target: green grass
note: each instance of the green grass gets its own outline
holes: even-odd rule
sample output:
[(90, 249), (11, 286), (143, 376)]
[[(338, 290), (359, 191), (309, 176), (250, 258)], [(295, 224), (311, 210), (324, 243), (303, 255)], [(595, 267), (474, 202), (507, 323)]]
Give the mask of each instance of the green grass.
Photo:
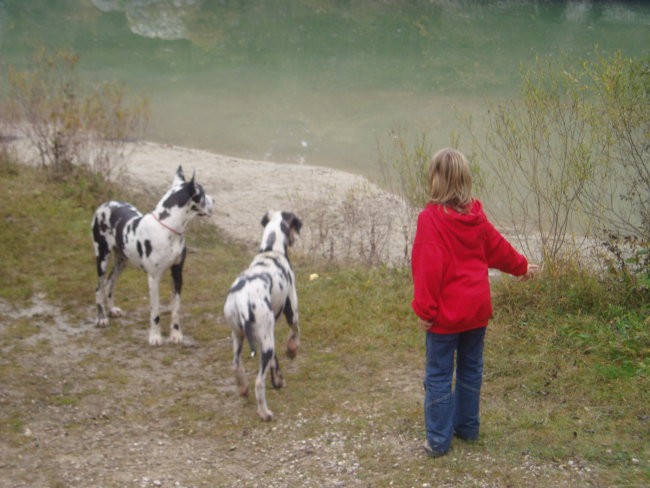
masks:
[[(230, 369), (231, 349), (228, 330), (221, 318), (221, 308), (229, 286), (253, 255), (245, 246), (228, 243), (212, 225), (195, 220), (188, 233), (188, 254), (182, 311), (184, 330), (195, 346), (150, 348), (146, 343), (148, 296), (144, 274), (128, 269), (120, 280), (116, 299), (128, 315), (102, 330), (93, 328), (95, 272), (89, 225), (94, 208), (108, 195), (82, 175), (55, 183), (31, 169), (3, 161), (0, 165), (0, 247), (3, 253), (0, 262), (0, 347), (0, 439), (0, 451), (16, 481), (34, 482), (35, 472), (15, 467), (63, 451), (73, 457), (77, 445), (90, 445), (118, 461), (123, 450), (135, 457), (149, 438), (195, 446), (198, 458), (219, 459), (208, 471), (196, 464), (186, 480), (230, 486), (222, 480), (238, 471), (247, 487), (245, 472), (257, 472), (261, 483), (320, 486), (335, 479), (347, 486), (590, 486), (641, 486), (649, 482), (648, 290), (630, 283), (625, 290), (615, 276), (600, 280), (574, 271), (522, 283), (504, 277), (493, 288), (495, 315), (486, 338), (481, 437), (474, 443), (456, 441), (450, 454), (433, 462), (421, 454), (424, 344), (410, 308), (411, 287), (409, 270), (320, 263), (298, 255), (292, 256), (298, 284), (303, 341), (296, 361), (279, 358), (288, 388), (276, 392), (267, 384), (267, 399), (277, 418), (268, 424), (257, 421), (253, 390), (254, 360), (245, 359), (251, 382), (250, 399), (238, 398)], [(75, 336), (61, 336), (49, 314), (22, 317), (14, 312), (30, 306), (37, 296), (58, 307)], [(25, 430), (60, 433), (34, 447), (34, 438), (25, 436)], [(118, 194), (145, 209), (152, 206), (151, 196)], [(276, 334), (278, 350), (282, 352), (289, 328), (280, 320)], [(65, 469), (49, 464), (51, 478), (65, 485)], [(87, 478), (105, 486), (121, 486), (107, 478)], [(174, 470), (188, 471), (185, 457)], [(241, 470), (219, 471), (234, 462)], [(166, 333), (170, 316), (161, 317)], [(101, 477), (101, 467), (89, 470)]]

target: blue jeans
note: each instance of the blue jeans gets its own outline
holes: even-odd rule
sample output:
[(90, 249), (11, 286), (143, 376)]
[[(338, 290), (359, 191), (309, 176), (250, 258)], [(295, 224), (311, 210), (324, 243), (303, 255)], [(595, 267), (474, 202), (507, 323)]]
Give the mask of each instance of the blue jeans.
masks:
[[(425, 389), (424, 415), (427, 441), (432, 449), (437, 452), (445, 452), (449, 449), (454, 432), (463, 439), (473, 440), (478, 437), (480, 424), (479, 409), (483, 364), (483, 349), (486, 326), (457, 334), (437, 334), (426, 332), (426, 364), (424, 385)], [(454, 358), (456, 354), (456, 375), (455, 386), (452, 392), (452, 382), (454, 370)]]

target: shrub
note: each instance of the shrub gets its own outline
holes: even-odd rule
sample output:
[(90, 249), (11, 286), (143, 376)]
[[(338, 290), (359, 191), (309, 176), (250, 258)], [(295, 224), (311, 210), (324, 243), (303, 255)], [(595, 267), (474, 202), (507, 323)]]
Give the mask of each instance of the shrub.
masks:
[(648, 102), (648, 62), (625, 59), (619, 53), (609, 58), (597, 54), (595, 61), (584, 61), (576, 67), (565, 58), (556, 59), (551, 57), (540, 59), (522, 73), (521, 98), (493, 106), (488, 115), (488, 126), (484, 140), (479, 140), (469, 123), (477, 149), (483, 159), (488, 162), (504, 196), (503, 201), (508, 210), (510, 224), (528, 254), (539, 257), (544, 261), (561, 261), (586, 242), (585, 238), (576, 241), (574, 235), (586, 236), (605, 231), (616, 238), (633, 237), (640, 245), (631, 251), (632, 256), (648, 245), (650, 229), (650, 175), (647, 140), (650, 133)]
[(596, 178), (591, 180), (582, 202), (586, 210), (597, 217), (608, 232), (637, 239), (646, 243), (650, 242), (650, 166), (648, 161), (650, 153), (650, 103), (648, 96), (650, 89), (650, 65), (648, 59), (640, 60), (626, 59), (620, 52), (609, 58), (600, 56), (594, 61), (585, 61), (580, 71), (572, 76), (583, 75), (584, 81), (579, 85), (591, 95), (595, 108), (595, 118), (591, 120), (598, 142), (596, 148), (602, 151), (602, 159), (596, 169)]
[(386, 207), (384, 197), (368, 184), (362, 182), (353, 185), (347, 189), (342, 200), (338, 201), (336, 197), (336, 187), (324, 184), (322, 197), (312, 200), (307, 200), (298, 195), (292, 197), (292, 207), (310, 225), (305, 227), (301, 234), (301, 245), (313, 259), (338, 260), (361, 263), (368, 266), (388, 262), (391, 257), (390, 249), (393, 226), (391, 209)]
[(105, 83), (88, 88), (81, 85), (76, 72), (79, 57), (74, 53), (63, 51), (52, 53), (40, 48), (34, 55), (31, 68), (21, 71), (11, 68), (9, 72), (5, 115), (3, 125), (10, 123), (37, 151), (41, 166), (55, 176), (69, 174), (75, 166), (82, 166), (106, 178), (110, 178), (125, 154), (128, 139), (138, 137), (146, 127), (148, 116), (148, 104), (145, 97), (127, 104), (124, 87), (115, 83)]

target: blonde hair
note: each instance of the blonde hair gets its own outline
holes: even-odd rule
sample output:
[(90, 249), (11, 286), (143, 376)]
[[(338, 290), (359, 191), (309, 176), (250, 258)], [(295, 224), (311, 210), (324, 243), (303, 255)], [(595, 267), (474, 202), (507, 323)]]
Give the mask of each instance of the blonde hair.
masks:
[(468, 161), (462, 153), (452, 148), (445, 148), (440, 150), (434, 155), (429, 167), (428, 177), (430, 202), (450, 207), (460, 213), (465, 213), (469, 211), (469, 206), (472, 201), (471, 191), (472, 187), (471, 175)]

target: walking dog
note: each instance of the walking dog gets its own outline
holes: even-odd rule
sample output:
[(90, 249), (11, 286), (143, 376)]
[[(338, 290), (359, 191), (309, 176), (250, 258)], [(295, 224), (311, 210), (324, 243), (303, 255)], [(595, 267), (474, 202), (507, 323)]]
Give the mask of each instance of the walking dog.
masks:
[(298, 305), (294, 274), (290, 265), (287, 252), (302, 227), (301, 221), (292, 213), (276, 211), (269, 211), (263, 218), (261, 223), (264, 229), (259, 251), (247, 270), (238, 276), (229, 290), (224, 307), (224, 315), (232, 330), (233, 349), (234, 355), (233, 368), (241, 396), (248, 396), (248, 384), (241, 356), (245, 336), (251, 346), (251, 355), (255, 356), (257, 345), (261, 348), (260, 364), (255, 383), (255, 390), (258, 407), (257, 411), (262, 420), (267, 421), (272, 419), (273, 413), (268, 409), (265, 393), (265, 382), (267, 371), (270, 370), (272, 387), (277, 388), (285, 386), (275, 351), (274, 329), (276, 321), (283, 313), (291, 329), (287, 344), (287, 355), (292, 359), (296, 356), (300, 338), (300, 331), (298, 323)]
[[(108, 317), (119, 317), (123, 315), (122, 309), (114, 306), (114, 290), (117, 279), (129, 262), (147, 273), (150, 299), (150, 315), (149, 344), (153, 346), (161, 345), (163, 341), (159, 324), (159, 288), (162, 274), (171, 267), (173, 290), (171, 322), (169, 341), (180, 344), (183, 338), (180, 322), (180, 297), (182, 285), (182, 273), (186, 252), (184, 232), (189, 222), (196, 216), (208, 216), (212, 214), (213, 198), (205, 194), (201, 185), (195, 182), (194, 175), (190, 181), (186, 181), (180, 165), (175, 174), (172, 185), (152, 212), (143, 215), (133, 206), (127, 203), (112, 201), (104, 203), (97, 208), (92, 221), (92, 230), (98, 277), (96, 293), (97, 317), (97, 327), (108, 326)], [(111, 254), (115, 263), (110, 273), (106, 274)]]

